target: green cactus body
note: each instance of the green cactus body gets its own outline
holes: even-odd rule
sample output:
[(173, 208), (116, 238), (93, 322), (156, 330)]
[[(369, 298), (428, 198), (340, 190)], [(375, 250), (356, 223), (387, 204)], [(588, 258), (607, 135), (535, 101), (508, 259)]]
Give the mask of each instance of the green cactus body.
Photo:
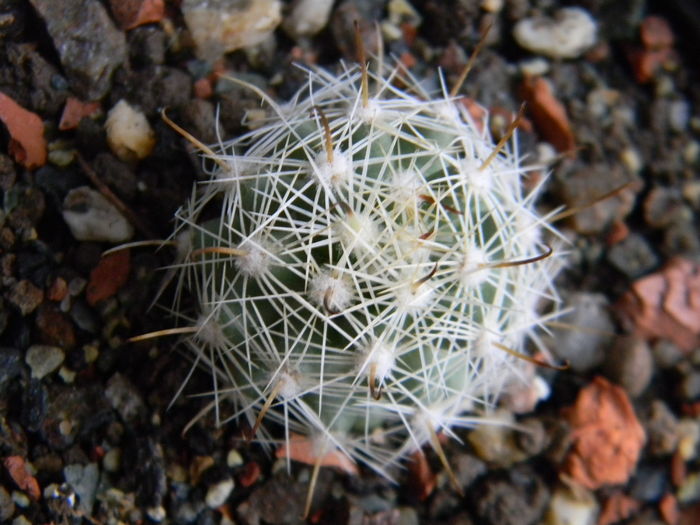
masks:
[(273, 113), (261, 127), (219, 148), (216, 160), (231, 169), (217, 169), (178, 216), (180, 230), (189, 231), (191, 253), (182, 265), (181, 293), (194, 292), (200, 300), (200, 331), (188, 341), (198, 360), (214, 370), (216, 405), (228, 399), (251, 424), (271, 396), (265, 419), (282, 423), (288, 431), (323, 437), (330, 445), (386, 474), (386, 466), (427, 442), (430, 432), (476, 423), (469, 413), (480, 413), (493, 404), (503, 386), (516, 375), (522, 363), (497, 345), (521, 352), (541, 321), (534, 307), (542, 298), (553, 298), (551, 263), (511, 264), (543, 253), (539, 238), (543, 222), (532, 209), (533, 195), (522, 194), (523, 171), (516, 151), (503, 151), (487, 162), (495, 147), (490, 137), (455, 101), (444, 96), (434, 101), (415, 87), (416, 95), (396, 88), (380, 73), (372, 74), (373, 94), (363, 103), (360, 69), (350, 67), (337, 77), (320, 70), (309, 71), (309, 84), (284, 108), (270, 102)]

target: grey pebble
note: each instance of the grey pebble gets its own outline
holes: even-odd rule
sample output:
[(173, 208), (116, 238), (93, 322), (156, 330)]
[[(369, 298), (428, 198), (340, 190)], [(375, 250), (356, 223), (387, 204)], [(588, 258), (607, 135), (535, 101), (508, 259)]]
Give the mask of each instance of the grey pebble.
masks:
[(97, 464), (93, 463), (85, 465), (75, 464), (67, 465), (63, 470), (65, 480), (75, 491), (79, 498), (79, 508), (88, 516), (92, 515), (92, 509), (94, 505), (99, 478), (99, 470)]
[(639, 396), (648, 387), (653, 372), (654, 362), (652, 354), (648, 344), (644, 339), (633, 336), (618, 336), (612, 347), (606, 354), (604, 369), (608, 378), (623, 387), (632, 398)]
[(11, 518), (15, 511), (15, 505), (10, 495), (4, 487), (0, 485), (0, 522), (5, 522)]
[(126, 39), (124, 33), (116, 28), (102, 3), (91, 0), (65, 0), (58, 2), (51, 0), (30, 0), (35, 10), (43, 20), (52, 39), (72, 89), (83, 98), (90, 100), (101, 99), (109, 90), (113, 71), (127, 60)]
[[(556, 343), (549, 346), (557, 357), (568, 362), (573, 370), (577, 372), (583, 372), (591, 369), (603, 362), (604, 354), (604, 349), (612, 338), (614, 327), (608, 311), (608, 302), (604, 294), (594, 294), (582, 292), (573, 294), (566, 300), (565, 307), (573, 310), (568, 315), (561, 317), (561, 321), (573, 327), (568, 329), (557, 329), (553, 330)], [(580, 330), (575, 329), (580, 326)]]
[(145, 405), (139, 393), (130, 381), (126, 377), (116, 372), (109, 380), (105, 391), (105, 395), (113, 407), (120, 415), (125, 422), (129, 422), (139, 417), (143, 417), (145, 413)]
[(660, 261), (645, 238), (641, 235), (634, 233), (630, 233), (625, 239), (611, 247), (607, 256), (609, 262), (616, 268), (630, 279), (634, 279), (643, 275), (653, 269)]
[(63, 362), (65, 358), (65, 354), (61, 348), (55, 346), (45, 345), (32, 345), (27, 351), (25, 358), (26, 364), (30, 367), (32, 377), (39, 380), (56, 370)]

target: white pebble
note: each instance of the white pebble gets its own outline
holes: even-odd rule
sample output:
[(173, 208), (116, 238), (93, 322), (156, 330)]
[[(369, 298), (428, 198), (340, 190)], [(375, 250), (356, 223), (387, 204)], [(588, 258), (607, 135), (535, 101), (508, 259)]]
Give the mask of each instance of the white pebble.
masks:
[(522, 19), (514, 26), (513, 35), (519, 45), (530, 51), (554, 58), (575, 58), (579, 56), (595, 43), (597, 28), (596, 22), (586, 10), (576, 7), (559, 9), (553, 18), (547, 18), (543, 17)]
[(491, 13), (498, 13), (503, 9), (504, 5), (504, 0), (482, 0), (480, 7), (485, 11)]
[(283, 28), (292, 38), (297, 39), (312, 36), (320, 31), (327, 24), (333, 4), (333, 0), (300, 0), (294, 4), (291, 13), (287, 16), (283, 22)]
[(546, 525), (595, 525), (598, 512), (598, 505), (593, 495), (588, 491), (582, 487), (578, 486), (575, 493), (567, 488), (559, 486), (555, 491), (551, 499), (545, 522)]
[(206, 504), (210, 508), (216, 508), (224, 504), (234, 487), (234, 483), (231, 478), (227, 478), (209, 487), (205, 499)]
[(63, 204), (63, 217), (70, 229), (75, 239), (81, 241), (92, 241), (117, 243), (129, 240), (134, 234), (133, 227), (108, 200), (99, 193), (86, 186), (82, 186), (71, 190), (67, 195)]
[(156, 141), (155, 135), (145, 115), (130, 105), (125, 100), (121, 100), (109, 111), (105, 124), (108, 144), (113, 153), (123, 161), (128, 162), (139, 160), (148, 156), (152, 151)]
[(211, 62), (228, 52), (261, 44), (281, 22), (281, 3), (277, 0), (253, 0), (245, 2), (198, 0), (184, 0), (181, 7), (185, 22), (193, 38), (198, 57)]
[(28, 350), (25, 357), (25, 363), (30, 367), (32, 378), (41, 379), (56, 370), (62, 363), (65, 357), (63, 350), (59, 347), (46, 345), (32, 345)]

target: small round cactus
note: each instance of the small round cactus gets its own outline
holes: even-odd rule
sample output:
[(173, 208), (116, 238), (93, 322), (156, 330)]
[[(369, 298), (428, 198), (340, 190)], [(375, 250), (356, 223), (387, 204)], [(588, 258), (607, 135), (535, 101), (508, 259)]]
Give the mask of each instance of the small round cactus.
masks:
[(542, 238), (548, 222), (533, 209), (537, 191), (525, 192), (521, 183), (526, 172), (511, 132), (497, 145), (490, 136), (486, 118), (476, 120), (458, 99), (444, 92), (434, 97), (399, 67), (379, 66), (377, 71), (346, 65), (338, 75), (319, 69), (309, 69), (306, 85), (287, 104), (279, 104), (251, 85), (269, 107), (269, 116), (246, 135), (206, 150), (214, 168), (177, 215), (178, 293), (196, 296), (198, 312), (180, 317), (190, 324), (186, 341), (196, 363), (212, 370), (211, 406), (220, 422), (243, 416), (260, 442), (275, 444), (266, 421), (281, 424), (287, 444), (293, 433), (309, 437), (316, 458), (332, 452), (360, 462), (389, 477), (390, 467), (428, 442), (438, 449), (437, 433), (478, 424), (504, 387), (521, 374), (527, 353), (545, 319), (537, 312), (541, 301), (557, 301), (552, 282), (557, 259)]

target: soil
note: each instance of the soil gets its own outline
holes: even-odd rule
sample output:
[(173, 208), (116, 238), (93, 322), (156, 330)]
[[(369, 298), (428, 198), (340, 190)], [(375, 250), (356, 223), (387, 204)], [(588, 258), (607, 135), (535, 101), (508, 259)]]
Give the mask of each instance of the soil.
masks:
[[(339, 60), (354, 61), (353, 20), (370, 29), (375, 21), (397, 30), (384, 46), (419, 78), (436, 83), (438, 67), (451, 86), (488, 25), (486, 43), (461, 92), (490, 109), (497, 135), (526, 99), (526, 123), (519, 132), (520, 148), (550, 171), (540, 208), (582, 209), (557, 225), (568, 240), (568, 264), (558, 277), (562, 298), (578, 308), (547, 339), (556, 357), (569, 361), (567, 370), (539, 370), (551, 392), (547, 400), (529, 404), (518, 396), (502, 399), (502, 409), (513, 413), (520, 432), (506, 427), (487, 439), (489, 451), (471, 431), (458, 433), (463, 442), (445, 442), (446, 454), (465, 495), (457, 493), (437, 455), (429, 449), (399, 474), (395, 485), (362, 468), (358, 477), (322, 468), (308, 522), (335, 524), (513, 524), (559, 523), (700, 524), (700, 349), (697, 296), (700, 255), (700, 87), (696, 57), (700, 44), (700, 7), (686, 1), (413, 0), (416, 15), (393, 21), (390, 12), (407, 1), (336, 1), (327, 24), (314, 36), (295, 40), (279, 28), (255, 52), (233, 51), (209, 62), (198, 57), (178, 0), (167, 0), (160, 19), (126, 30), (112, 2), (93, 0), (0, 0), (0, 92), (41, 119), (49, 159), (32, 166), (17, 153), (17, 134), (0, 107), (0, 185), (4, 191), (0, 231), (0, 523), (76, 523), (216, 523), (273, 524), (300, 523), (312, 467), (295, 462), (288, 474), (285, 462), (247, 439), (235, 421), (218, 428), (210, 414), (187, 426), (208, 401), (193, 394), (211, 389), (208, 374), (193, 369), (190, 357), (169, 337), (132, 345), (128, 337), (170, 327), (168, 290), (152, 305), (173, 252), (146, 246), (102, 256), (118, 242), (76, 239), (63, 214), (67, 207), (82, 213), (95, 204), (86, 197), (68, 206), (65, 198), (76, 188), (87, 187), (119, 205), (135, 232), (132, 241), (168, 238), (173, 216), (204, 172), (197, 150), (163, 120), (161, 111), (204, 143), (215, 143), (217, 118), (224, 138), (243, 133), (245, 112), (261, 108), (256, 95), (216, 80), (214, 72), (235, 72), (281, 101), (291, 96), (305, 78), (295, 62), (335, 69)], [(604, 464), (586, 478), (571, 466), (581, 432), (572, 413), (581, 407), (582, 393), (596, 388), (616, 398), (615, 424), (622, 456), (638, 420), (645, 442), (630, 471), (617, 480), (606, 477)], [(585, 8), (597, 25), (596, 43), (572, 58), (547, 58), (540, 76), (549, 83), (553, 99), (544, 103), (527, 91), (535, 55), (519, 45), (512, 32), (517, 21), (538, 15), (550, 16), (566, 5)], [(144, 114), (155, 132), (155, 148), (140, 161), (119, 159), (106, 140), (105, 115), (123, 98)], [(647, 276), (656, 276), (687, 299), (689, 322), (677, 324), (664, 312), (645, 317), (630, 312), (628, 291)], [(69, 99), (98, 103), (71, 128), (61, 129), (62, 116)], [(575, 521), (561, 501), (586, 510), (592, 521)], [(74, 30), (83, 35), (80, 48), (65, 44)]]

